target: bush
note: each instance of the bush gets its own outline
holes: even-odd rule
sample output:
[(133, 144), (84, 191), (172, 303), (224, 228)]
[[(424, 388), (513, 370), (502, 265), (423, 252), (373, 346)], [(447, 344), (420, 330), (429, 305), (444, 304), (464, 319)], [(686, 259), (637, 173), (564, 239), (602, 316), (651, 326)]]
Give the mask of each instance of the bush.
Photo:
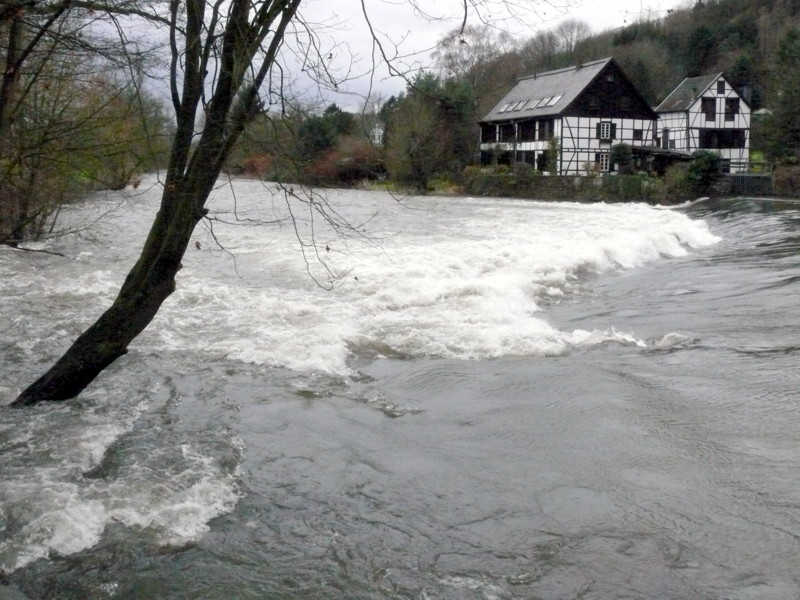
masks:
[(513, 175), (516, 181), (521, 184), (527, 184), (533, 179), (536, 174), (534, 167), (531, 164), (523, 162), (515, 162), (512, 168)]
[(800, 197), (800, 166), (782, 166), (775, 169), (773, 176), (774, 190), (777, 195), (788, 197)]
[(617, 165), (621, 174), (625, 175), (629, 175), (633, 173), (633, 155), (631, 146), (627, 144), (622, 143), (611, 146), (611, 152), (610, 159), (611, 163)]
[(719, 177), (721, 160), (719, 155), (713, 152), (705, 150), (698, 150), (692, 154), (692, 157), (688, 167), (688, 177), (695, 194), (701, 194), (707, 191), (711, 184)]
[(689, 172), (689, 163), (677, 163), (668, 167), (663, 177), (665, 192), (670, 198), (681, 198), (692, 199), (695, 195)]

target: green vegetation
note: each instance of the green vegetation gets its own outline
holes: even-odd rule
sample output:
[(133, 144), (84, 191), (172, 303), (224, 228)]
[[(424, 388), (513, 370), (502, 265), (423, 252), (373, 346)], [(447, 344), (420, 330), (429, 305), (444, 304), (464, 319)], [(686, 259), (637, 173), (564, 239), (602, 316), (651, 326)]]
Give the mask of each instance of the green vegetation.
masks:
[[(145, 56), (134, 49), (118, 49), (108, 40), (86, 33), (96, 17), (91, 10), (73, 10), (69, 3), (10, 0), (0, 4), (0, 134), (0, 244), (15, 246), (25, 240), (38, 238), (54, 228), (54, 219), (63, 204), (97, 189), (123, 187), (134, 181), (139, 174), (165, 164), (170, 135), (166, 111), (160, 102), (143, 90)], [(110, 1), (107, 5), (108, 12), (134, 10), (128, 5), (118, 7)]]
[[(614, 55), (650, 104), (656, 105), (686, 76), (722, 71), (750, 102), (752, 110), (767, 109), (752, 120), (751, 145), (753, 155), (779, 172), (800, 163), (800, 4), (783, 0), (697, 0), (658, 18), (643, 18), (620, 29), (593, 34), (585, 23), (573, 19), (524, 39), (514, 39), (487, 26), (468, 26), (445, 37), (436, 49), (434, 70), (417, 73), (404, 92), (376, 106), (352, 113), (334, 104), (312, 107), (285, 97), (271, 106), (259, 106), (245, 122), (245, 129), (225, 164), (227, 172), (262, 178), (331, 186), (366, 185), (377, 181), (421, 192), (465, 184), (464, 167), (475, 163), (479, 120), (519, 76)], [(137, 174), (165, 165), (171, 131), (162, 103), (142, 91), (149, 57), (126, 48), (115, 54), (108, 40), (86, 38), (86, 26), (97, 16), (56, 1), (33, 4), (15, 0), (0, 12), (0, 150), (0, 243), (15, 245), (49, 231), (61, 205), (94, 189), (123, 187), (136, 180)], [(665, 175), (665, 186), (678, 194), (708, 188), (710, 175), (700, 158), (691, 165), (677, 166)], [(633, 175), (629, 149), (619, 144), (612, 150), (621, 174)], [(537, 172), (529, 167), (513, 167), (521, 182), (533, 180)], [(109, 12), (130, 10), (134, 3), (108, 0)], [(538, 167), (552, 171), (552, 163)]]
[[(723, 71), (755, 110), (767, 108), (766, 115), (753, 118), (751, 141), (752, 154), (777, 168), (800, 163), (800, 43), (800, 4), (783, 0), (696, 0), (691, 6), (669, 12), (661, 18), (639, 20), (617, 30), (592, 34), (585, 23), (570, 19), (551, 31), (540, 31), (528, 39), (514, 40), (488, 27), (471, 26), (444, 37), (435, 55), (437, 71), (419, 73), (399, 96), (390, 98), (376, 110), (352, 116), (345, 130), (335, 128), (333, 118), (346, 119), (338, 108), (330, 105), (322, 112), (306, 109), (283, 115), (276, 123), (265, 116), (249, 127), (228, 168), (233, 172), (326, 185), (353, 185), (387, 177), (394, 185), (421, 192), (434, 188), (434, 180), (470, 184), (463, 168), (476, 162), (477, 122), (520, 76), (613, 55), (651, 105), (656, 105), (687, 76)], [(674, 167), (665, 176), (662, 188), (686, 196), (709, 188), (716, 162), (711, 156), (699, 156), (690, 164)], [(613, 147), (613, 161), (622, 175), (633, 175), (631, 149), (623, 144)], [(382, 145), (373, 143), (369, 134), (376, 122), (385, 129)], [(532, 169), (513, 167), (521, 182), (534, 177)]]

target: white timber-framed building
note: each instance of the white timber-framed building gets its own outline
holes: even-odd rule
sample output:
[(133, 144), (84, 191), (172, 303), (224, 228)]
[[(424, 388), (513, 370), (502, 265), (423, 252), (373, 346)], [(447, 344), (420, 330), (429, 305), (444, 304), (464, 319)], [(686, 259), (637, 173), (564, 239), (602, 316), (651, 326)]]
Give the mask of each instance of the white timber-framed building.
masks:
[(654, 111), (612, 57), (521, 78), (481, 120), (480, 149), (482, 165), (528, 163), (543, 173), (563, 175), (590, 175), (616, 172), (618, 166), (613, 163), (611, 148), (620, 143), (631, 147), (636, 169), (661, 171), (670, 162), (689, 159), (695, 150), (711, 150), (721, 155), (724, 172), (745, 172), (749, 164), (750, 106), (720, 74), (685, 79)]
[(722, 160), (722, 171), (731, 173), (746, 172), (749, 167), (750, 126), (751, 110), (747, 101), (731, 86), (722, 73), (686, 78), (656, 109), (659, 129), (657, 141), (661, 148), (690, 152), (708, 150), (719, 154)]

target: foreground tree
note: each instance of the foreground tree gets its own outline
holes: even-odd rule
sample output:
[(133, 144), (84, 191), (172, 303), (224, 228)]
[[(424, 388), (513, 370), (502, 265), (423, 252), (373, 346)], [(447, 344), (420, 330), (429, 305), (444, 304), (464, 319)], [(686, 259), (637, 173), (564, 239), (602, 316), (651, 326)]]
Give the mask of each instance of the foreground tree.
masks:
[[(225, 160), (248, 119), (258, 107), (258, 90), (271, 71), (288, 27), (295, 16), (300, 0), (275, 0), (254, 5), (248, 0), (218, 0), (210, 7), (202, 0), (187, 0), (184, 5), (173, 0), (170, 4), (171, 94), (176, 116), (176, 129), (160, 207), (139, 259), (130, 272), (112, 306), (85, 332), (80, 336), (50, 370), (22, 392), (12, 405), (19, 406), (46, 400), (63, 400), (76, 396), (104, 369), (127, 351), (129, 344), (152, 320), (162, 304), (175, 288), (175, 279), (195, 225), (208, 213), (204, 206)], [(203, 106), (207, 73), (215, 68), (218, 72), (211, 95), (205, 106), (205, 126), (193, 149), (194, 128)], [(259, 66), (246, 78), (263, 47), (264, 54)], [(184, 35), (181, 52), (178, 39), (182, 30)], [(182, 77), (177, 73), (180, 61), (183, 65)]]
[[(21, 393), (12, 405), (17, 407), (47, 400), (64, 400), (76, 396), (105, 368), (127, 352), (129, 344), (152, 320), (162, 304), (176, 288), (175, 279), (195, 226), (207, 213), (205, 205), (224, 163), (245, 126), (263, 105), (258, 92), (276, 70), (276, 87), (281, 88), (279, 53), (290, 26), (303, 31), (304, 24), (297, 14), (301, 0), (169, 0), (170, 88), (176, 119), (176, 128), (160, 206), (139, 258), (126, 278), (118, 295), (109, 309), (77, 339), (51, 369)], [(196, 140), (195, 129), (201, 115), (204, 125)], [(490, 0), (468, 4), (474, 9)], [(414, 0), (408, 0), (419, 11)]]

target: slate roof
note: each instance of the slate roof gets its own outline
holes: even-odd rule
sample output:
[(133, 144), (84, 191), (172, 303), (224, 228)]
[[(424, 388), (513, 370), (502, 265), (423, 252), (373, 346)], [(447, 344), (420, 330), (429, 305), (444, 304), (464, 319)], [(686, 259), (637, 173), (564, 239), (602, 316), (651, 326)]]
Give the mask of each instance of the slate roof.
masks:
[(613, 59), (606, 58), (580, 65), (536, 74), (521, 78), (483, 118), (483, 122), (491, 122), (531, 117), (544, 117), (560, 115)]
[(723, 77), (722, 73), (712, 74), (689, 78), (684, 79), (682, 83), (654, 110), (658, 113), (684, 111), (688, 110), (695, 101), (712, 85), (718, 80)]

